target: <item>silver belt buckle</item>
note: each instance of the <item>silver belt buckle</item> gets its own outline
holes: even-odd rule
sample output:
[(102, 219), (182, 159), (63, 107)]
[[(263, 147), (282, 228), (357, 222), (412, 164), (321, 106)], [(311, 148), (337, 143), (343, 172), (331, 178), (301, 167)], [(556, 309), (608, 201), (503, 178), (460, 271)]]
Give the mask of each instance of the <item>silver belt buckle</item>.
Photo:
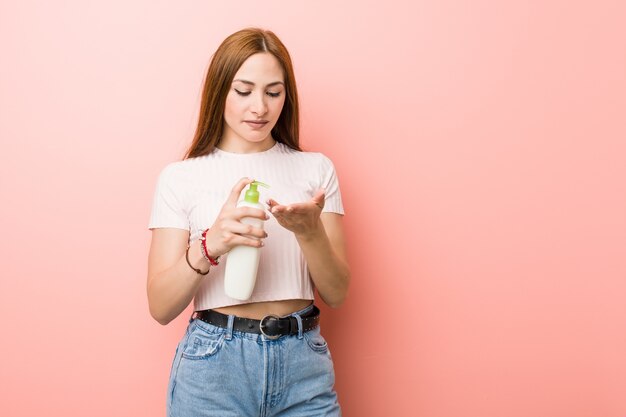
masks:
[(278, 339), (281, 335), (269, 335), (265, 333), (264, 329), (265, 325), (264, 324), (266, 319), (272, 319), (279, 320), (280, 318), (279, 316), (271, 314), (269, 314), (262, 318), (260, 322), (260, 326), (259, 326), (261, 334), (265, 336), (266, 338), (270, 340), (274, 340)]

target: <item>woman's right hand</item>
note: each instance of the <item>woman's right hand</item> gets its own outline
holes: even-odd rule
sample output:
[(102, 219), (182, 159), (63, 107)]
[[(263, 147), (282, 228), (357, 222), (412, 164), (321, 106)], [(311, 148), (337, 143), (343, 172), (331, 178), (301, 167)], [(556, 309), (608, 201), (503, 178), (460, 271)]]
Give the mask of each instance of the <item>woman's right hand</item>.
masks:
[(214, 258), (222, 255), (228, 252), (234, 247), (240, 245), (244, 245), (258, 248), (263, 246), (263, 240), (268, 234), (262, 229), (247, 224), (241, 223), (241, 219), (245, 217), (251, 217), (263, 220), (269, 219), (269, 215), (264, 210), (248, 207), (237, 207), (237, 202), (242, 191), (246, 186), (255, 180), (247, 178), (242, 178), (233, 188), (226, 202), (223, 206), (213, 225), (206, 234), (206, 247), (210, 256)]

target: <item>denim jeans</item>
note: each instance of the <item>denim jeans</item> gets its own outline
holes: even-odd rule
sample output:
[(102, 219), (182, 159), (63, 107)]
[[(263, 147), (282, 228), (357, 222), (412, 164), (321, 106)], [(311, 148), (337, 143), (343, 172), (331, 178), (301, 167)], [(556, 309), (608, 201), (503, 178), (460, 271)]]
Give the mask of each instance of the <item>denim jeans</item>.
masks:
[[(334, 387), (334, 370), (327, 343), (321, 335), (319, 327), (307, 332), (271, 340), (262, 335), (232, 331), (232, 315), (227, 328), (221, 328), (192, 317), (185, 334), (177, 347), (172, 366), (167, 395), (167, 417), (191, 417), (210, 416), (223, 417), (272, 416), (289, 417), (342, 416)], [(300, 323), (300, 315), (305, 314), (312, 306), (292, 314)]]

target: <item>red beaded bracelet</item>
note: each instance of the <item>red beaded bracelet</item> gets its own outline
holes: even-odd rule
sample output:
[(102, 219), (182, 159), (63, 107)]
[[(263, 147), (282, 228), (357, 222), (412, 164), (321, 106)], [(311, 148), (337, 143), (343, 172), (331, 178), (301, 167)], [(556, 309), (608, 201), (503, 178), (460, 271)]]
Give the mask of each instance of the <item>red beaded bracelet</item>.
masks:
[(211, 265), (216, 266), (219, 264), (219, 256), (215, 258), (212, 258), (208, 253), (208, 251), (206, 247), (206, 233), (207, 233), (209, 229), (207, 229), (203, 231), (203, 232), (200, 239), (201, 241), (201, 250), (202, 254), (205, 258), (205, 259), (209, 261)]

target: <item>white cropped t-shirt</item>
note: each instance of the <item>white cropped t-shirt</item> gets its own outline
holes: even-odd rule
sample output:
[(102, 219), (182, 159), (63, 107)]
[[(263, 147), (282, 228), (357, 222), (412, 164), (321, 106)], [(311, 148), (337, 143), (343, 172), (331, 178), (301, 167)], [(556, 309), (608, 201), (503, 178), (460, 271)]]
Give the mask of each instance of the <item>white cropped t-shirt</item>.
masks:
[[(161, 171), (156, 187), (148, 229), (161, 228), (178, 228), (190, 231), (190, 243), (199, 238), (203, 230), (211, 227), (235, 184), (244, 176), (269, 184), (269, 189), (259, 187), (260, 197), (259, 202), (264, 204), (270, 197), (282, 205), (310, 200), (318, 189), (323, 188), (326, 192), (324, 212), (344, 213), (338, 181), (332, 162), (321, 153), (304, 152), (296, 151), (281, 143), (276, 143), (272, 148), (264, 152), (244, 154), (226, 152), (216, 148), (211, 154), (171, 163)], [(314, 286), (309, 274), (306, 262), (294, 234), (284, 228), (271, 216), (263, 225), (268, 234), (261, 252), (256, 284), (250, 300), (242, 301), (230, 298), (224, 292), (224, 268), (229, 259), (227, 254), (220, 258), (220, 265), (212, 267), (199, 288), (194, 299), (194, 311), (253, 302), (314, 298)]]

